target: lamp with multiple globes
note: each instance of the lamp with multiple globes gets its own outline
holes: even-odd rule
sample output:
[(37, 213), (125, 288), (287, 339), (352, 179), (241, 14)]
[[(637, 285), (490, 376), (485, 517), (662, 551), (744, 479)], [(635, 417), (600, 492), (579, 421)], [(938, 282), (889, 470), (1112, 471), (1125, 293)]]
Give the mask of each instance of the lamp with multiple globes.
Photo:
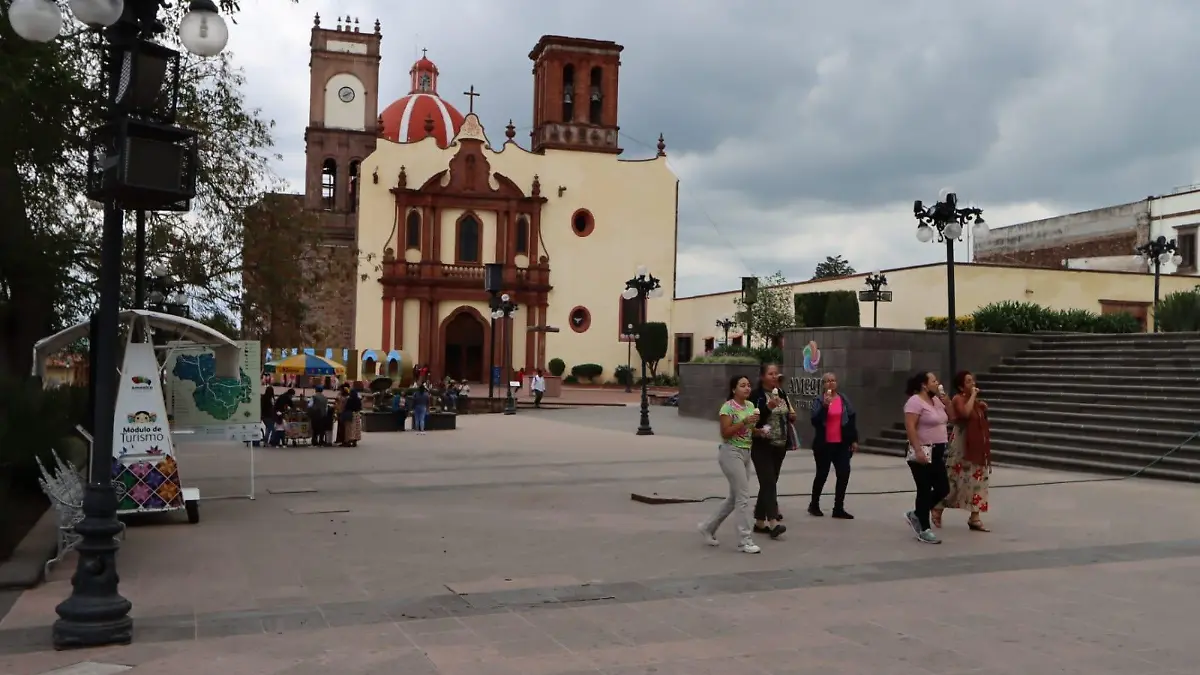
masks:
[(1142, 261), (1153, 268), (1154, 278), (1154, 294), (1153, 298), (1154, 312), (1153, 332), (1159, 331), (1158, 309), (1160, 294), (1160, 278), (1162, 265), (1171, 264), (1178, 266), (1183, 263), (1183, 257), (1179, 254), (1176, 240), (1172, 239), (1168, 240), (1165, 236), (1160, 236), (1134, 248), (1135, 252)]
[(937, 203), (927, 208), (920, 199), (914, 202), (913, 213), (918, 222), (916, 237), (922, 243), (932, 242), (936, 238), (938, 243), (944, 243), (946, 248), (947, 276), (948, 328), (948, 374), (957, 373), (955, 286), (954, 273), (954, 243), (970, 228), (977, 241), (988, 237), (988, 230), (980, 209), (973, 206), (963, 208), (959, 207), (956, 193), (949, 190), (942, 190)]
[(859, 300), (872, 302), (873, 308), (873, 327), (878, 328), (878, 306), (880, 302), (891, 302), (892, 298), (892, 291), (886, 290), (888, 283), (887, 278), (882, 272), (877, 270), (865, 278), (865, 283), (869, 290), (859, 292)]
[[(74, 527), (81, 540), (71, 595), (55, 608), (59, 618), (52, 627), (53, 647), (61, 649), (127, 644), (132, 641), (131, 602), (120, 595), (117, 568), (117, 499), (111, 479), (118, 371), (124, 213), (178, 208), (194, 197), (198, 160), (197, 133), (175, 125), (178, 99), (178, 52), (153, 41), (166, 29), (157, 17), (164, 0), (69, 0), (72, 20), (102, 31), (107, 43), (103, 49), (103, 77), (97, 79), (106, 96), (101, 124), (89, 133), (85, 197), (104, 206), (97, 281), (98, 302), (91, 321), (90, 373), (92, 444), (87, 483), (82, 501), (83, 519)], [(183, 46), (199, 56), (215, 56), (225, 47), (229, 33), (212, 0), (192, 0), (179, 29)], [(30, 42), (52, 42), (69, 22), (55, 0), (12, 0), (7, 12), (14, 33)], [(158, 290), (162, 303), (186, 306), (187, 298), (179, 291)], [(139, 227), (139, 260), (134, 261), (139, 287), (145, 282), (142, 256), (144, 229)], [(135, 304), (143, 299), (138, 288)]]
[[(661, 298), (664, 294), (660, 280), (649, 273), (645, 266), (639, 266), (634, 277), (626, 282), (626, 286), (621, 295), (626, 301), (641, 298), (638, 312), (639, 322), (644, 325), (646, 321), (646, 298)], [(640, 354), (641, 360), (641, 402), (639, 426), (637, 430), (637, 435), (653, 435), (654, 433), (650, 424), (649, 415), (647, 369), (646, 358)], [(638, 332), (644, 334), (644, 330)]]
[[(492, 309), (491, 316), (493, 322), (511, 318), (518, 310), (518, 306), (506, 292), (497, 298), (494, 297), (491, 305)], [(505, 384), (506, 388), (505, 406), (503, 412), (506, 416), (516, 414), (516, 405), (511, 382), (511, 355), (512, 345), (508, 344), (506, 350)], [(511, 334), (511, 323), (510, 323), (506, 332)]]

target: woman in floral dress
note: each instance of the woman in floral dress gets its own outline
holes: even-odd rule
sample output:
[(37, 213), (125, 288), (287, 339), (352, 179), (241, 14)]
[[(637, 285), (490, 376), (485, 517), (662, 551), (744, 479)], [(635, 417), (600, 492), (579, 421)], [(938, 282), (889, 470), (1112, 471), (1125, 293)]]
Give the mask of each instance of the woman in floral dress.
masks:
[(991, 466), (990, 426), (987, 415), (987, 403), (981, 399), (973, 374), (963, 371), (956, 374), (954, 381), (956, 392), (951, 405), (952, 436), (947, 451), (946, 464), (951, 491), (941, 505), (931, 513), (931, 520), (936, 527), (941, 527), (942, 513), (945, 508), (969, 510), (968, 526), (972, 531), (985, 532), (991, 531), (982, 523), (981, 514), (989, 511), (988, 497)]

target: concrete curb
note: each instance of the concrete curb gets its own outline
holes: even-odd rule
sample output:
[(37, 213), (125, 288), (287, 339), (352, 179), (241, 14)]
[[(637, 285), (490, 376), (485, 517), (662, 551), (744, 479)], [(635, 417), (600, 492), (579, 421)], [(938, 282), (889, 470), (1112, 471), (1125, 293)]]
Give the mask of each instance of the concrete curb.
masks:
[(48, 508), (18, 545), (9, 559), (0, 564), (0, 590), (23, 590), (37, 587), (43, 580), (44, 564), (55, 555), (57, 544), (57, 522), (55, 509)]

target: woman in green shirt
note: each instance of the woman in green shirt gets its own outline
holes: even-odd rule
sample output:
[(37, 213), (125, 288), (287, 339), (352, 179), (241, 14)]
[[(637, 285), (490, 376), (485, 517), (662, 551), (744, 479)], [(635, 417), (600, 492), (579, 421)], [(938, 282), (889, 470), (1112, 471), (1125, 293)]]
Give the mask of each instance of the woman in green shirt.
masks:
[(713, 546), (720, 545), (714, 534), (724, 520), (737, 511), (735, 522), (740, 540), (738, 550), (745, 553), (757, 554), (761, 550), (752, 539), (753, 511), (751, 505), (750, 478), (751, 472), (751, 436), (759, 419), (759, 412), (749, 400), (751, 386), (749, 378), (736, 375), (729, 383), (729, 399), (721, 407), (719, 413), (721, 443), (718, 448), (718, 462), (729, 483), (730, 493), (714, 515), (698, 526), (706, 544)]

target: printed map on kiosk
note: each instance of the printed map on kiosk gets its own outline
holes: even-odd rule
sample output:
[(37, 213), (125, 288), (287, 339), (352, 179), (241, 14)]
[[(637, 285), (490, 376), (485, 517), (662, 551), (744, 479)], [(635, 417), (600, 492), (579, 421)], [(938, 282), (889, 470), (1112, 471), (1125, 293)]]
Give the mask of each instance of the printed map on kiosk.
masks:
[(261, 436), (259, 414), (259, 399), (262, 387), (259, 375), (261, 368), (261, 347), (258, 341), (238, 341), (241, 352), (239, 377), (222, 377), (217, 374), (216, 357), (210, 348), (193, 345), (179, 345), (171, 347), (166, 360), (165, 369), (172, 426), (176, 430), (191, 430), (198, 436), (219, 437), (229, 440), (245, 441), (256, 440)]

